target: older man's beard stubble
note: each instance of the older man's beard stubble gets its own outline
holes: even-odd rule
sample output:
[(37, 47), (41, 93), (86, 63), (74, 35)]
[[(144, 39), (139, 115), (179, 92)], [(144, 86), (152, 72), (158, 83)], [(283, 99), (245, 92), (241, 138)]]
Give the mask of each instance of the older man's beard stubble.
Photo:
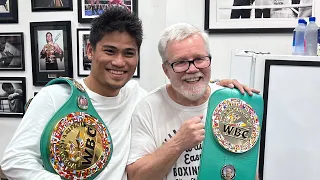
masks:
[[(209, 82), (209, 78), (206, 78), (204, 74), (200, 72), (198, 72), (194, 74), (187, 74), (181, 77), (181, 79), (176, 79), (171, 82), (172, 86), (174, 90), (182, 95), (186, 98), (192, 101), (195, 101), (200, 99), (205, 93)], [(188, 83), (184, 81), (189, 80), (195, 79), (196, 81), (199, 77), (201, 79), (196, 83), (193, 84), (193, 83), (188, 84)]]

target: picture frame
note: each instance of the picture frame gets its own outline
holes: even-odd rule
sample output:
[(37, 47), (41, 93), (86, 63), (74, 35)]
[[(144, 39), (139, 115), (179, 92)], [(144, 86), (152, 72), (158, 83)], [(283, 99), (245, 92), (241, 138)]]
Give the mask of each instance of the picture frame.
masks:
[(308, 4), (301, 1), (301, 4), (294, 4), (291, 0), (263, 1), (255, 2), (255, 0), (226, 0), (222, 1), (210, 0), (205, 0), (205, 22), (204, 28), (209, 34), (214, 33), (292, 33), (294, 28), (298, 25), (298, 18), (307, 18), (315, 15), (315, 7), (320, 7), (320, 2), (316, 0), (309, 0)]
[(11, 32), (7, 32), (5, 33), (0, 33), (0, 54), (2, 54), (1, 58), (0, 59), (0, 71), (25, 71), (25, 66), (24, 45), (24, 36), (22, 32), (15, 32), (9, 33)]
[(24, 107), (26, 103), (26, 81), (25, 77), (0, 77), (0, 117), (23, 117), (23, 116), (25, 112)]
[[(80, 28), (82, 29), (77, 29), (77, 65), (78, 73), (77, 73), (79, 77), (85, 77), (89, 75), (90, 74), (91, 64), (90, 60), (87, 58), (86, 53), (86, 48), (88, 41), (89, 43), (90, 29), (86, 28)], [(140, 78), (140, 61), (139, 59), (138, 64), (136, 70), (133, 76), (133, 78)]]
[(0, 23), (18, 23), (18, 5), (17, 0), (0, 0)]
[[(314, 94), (317, 94), (317, 90), (320, 86), (317, 75), (320, 69), (320, 62), (312, 58), (308, 60), (301, 57), (301, 59), (287, 59), (280, 60), (276, 58), (265, 59), (264, 68), (263, 95), (264, 102), (263, 119), (261, 127), (259, 157), (259, 180), (268, 179), (295, 179), (317, 179), (318, 175), (317, 170), (310, 171), (310, 173), (304, 173), (310, 170), (310, 167), (317, 167), (318, 163), (317, 159), (314, 159), (318, 153), (319, 144), (315, 144), (313, 138), (318, 136), (308, 132), (317, 132), (319, 123), (317, 116), (314, 116), (314, 112), (317, 112), (319, 98)], [(292, 82), (297, 82), (308, 79), (308, 88), (311, 91), (302, 92), (306, 87), (302, 85), (297, 88), (293, 88), (286, 86)], [(295, 142), (299, 142), (300, 149), (291, 151), (293, 149), (297, 147)], [(299, 130), (299, 133), (290, 133), (286, 130), (292, 131)], [(278, 173), (279, 168), (280, 170), (287, 173)], [(299, 169), (299, 171), (291, 172), (294, 169)], [(295, 102), (299, 103), (299, 106), (295, 106)], [(288, 92), (284, 96), (282, 92)], [(284, 109), (290, 109), (290, 111), (284, 111)], [(297, 160), (291, 157), (299, 157)], [(295, 96), (298, 92), (300, 96)], [(287, 154), (283, 152), (291, 152)], [(301, 157), (302, 153), (305, 156)], [(301, 128), (305, 126), (308, 128)], [(286, 74), (286, 76), (281, 75)]]
[(33, 85), (38, 86), (43, 86), (51, 80), (58, 77), (68, 77), (73, 78), (72, 46), (71, 35), (71, 21), (49, 21), (47, 22), (30, 22), (31, 45), (32, 61), (33, 81)]
[(72, 11), (73, 9), (73, 0), (31, 0), (31, 4), (32, 12), (36, 12), (53, 11)]
[(92, 19), (93, 19), (104, 12), (103, 9), (107, 7), (108, 5), (116, 3), (116, 4), (121, 3), (125, 4), (131, 11), (137, 14), (138, 14), (138, 0), (107, 0), (103, 1), (99, 0), (78, 0), (78, 22), (81, 23), (91, 23)]

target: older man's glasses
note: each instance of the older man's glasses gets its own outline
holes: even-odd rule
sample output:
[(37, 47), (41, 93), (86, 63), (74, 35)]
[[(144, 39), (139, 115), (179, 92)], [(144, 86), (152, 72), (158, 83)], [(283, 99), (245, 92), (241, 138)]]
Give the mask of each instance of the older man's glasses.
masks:
[(196, 68), (201, 69), (206, 68), (210, 66), (211, 62), (211, 55), (209, 55), (207, 56), (199, 57), (192, 60), (182, 60), (171, 63), (168, 62), (168, 63), (172, 68), (174, 72), (178, 73), (187, 71), (190, 68), (191, 62)]

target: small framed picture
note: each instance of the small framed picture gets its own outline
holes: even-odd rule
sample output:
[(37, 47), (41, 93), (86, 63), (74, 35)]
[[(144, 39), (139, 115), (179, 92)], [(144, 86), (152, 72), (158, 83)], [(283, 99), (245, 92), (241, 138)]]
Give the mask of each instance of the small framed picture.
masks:
[[(91, 68), (91, 62), (88, 58), (86, 54), (86, 47), (89, 42), (90, 30), (91, 29), (77, 29), (77, 53), (78, 59), (77, 63), (78, 69), (78, 76), (87, 76), (90, 74)], [(140, 76), (140, 59), (139, 61), (136, 70), (133, 76), (133, 78), (139, 78)]]
[(108, 6), (111, 5), (117, 4), (126, 6), (129, 9), (133, 12), (137, 14), (138, 12), (138, 0), (78, 0), (78, 22), (81, 23), (90, 23), (92, 19), (93, 19), (103, 13)]
[(24, 48), (24, 39), (23, 34), (24, 33), (21, 32), (17, 33), (0, 33), (0, 71), (12, 70), (13, 71), (24, 71), (25, 69)]
[(18, 23), (18, 5), (17, 0), (0, 0), (0, 23)]
[(26, 85), (25, 78), (23, 77), (0, 77), (0, 117), (22, 117), (24, 114), (24, 106), (26, 102)]
[(52, 79), (63, 76), (64, 77), (73, 77), (72, 53), (71, 30), (71, 21), (53, 21), (51, 22), (30, 22), (31, 44), (32, 58), (33, 80), (33, 84), (36, 86), (43, 86)]
[(73, 9), (73, 1), (71, 0), (31, 0), (32, 11), (34, 12), (39, 11), (72, 11)]

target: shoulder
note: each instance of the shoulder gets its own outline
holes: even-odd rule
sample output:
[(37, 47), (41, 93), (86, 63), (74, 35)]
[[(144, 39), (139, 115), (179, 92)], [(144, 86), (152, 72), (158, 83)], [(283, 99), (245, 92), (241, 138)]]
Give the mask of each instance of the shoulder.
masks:
[(44, 106), (42, 105), (49, 104), (47, 105), (51, 104), (54, 108), (55, 109), (59, 108), (69, 97), (71, 92), (71, 88), (69, 85), (65, 84), (54, 84), (52, 85), (46, 86), (42, 88), (32, 100), (32, 104), (31, 102), (30, 107), (33, 105)]
[(139, 111), (139, 109), (145, 110), (146, 109), (151, 109), (156, 106), (157, 107), (160, 105), (158, 104), (163, 104), (163, 102), (161, 102), (165, 100), (163, 93), (165, 86), (161, 86), (163, 87), (159, 87), (146, 94), (138, 103), (136, 107), (137, 111)]
[(139, 86), (139, 83), (135, 80), (129, 80), (124, 87), (124, 91), (129, 94), (133, 94), (140, 97), (141, 98), (147, 95), (147, 91), (143, 89), (143, 88)]

